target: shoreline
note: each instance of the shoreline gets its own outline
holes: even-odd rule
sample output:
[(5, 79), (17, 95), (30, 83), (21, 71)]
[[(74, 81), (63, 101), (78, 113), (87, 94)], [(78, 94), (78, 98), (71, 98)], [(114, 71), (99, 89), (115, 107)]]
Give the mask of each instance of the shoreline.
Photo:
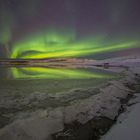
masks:
[[(102, 107), (101, 106), (102, 111), (98, 112), (102, 114), (103, 115), (97, 115), (95, 116), (91, 119), (85, 123), (83, 124), (76, 121), (73, 122), (69, 124), (65, 124), (65, 127), (63, 131), (53, 134), (53, 139), (51, 140), (87, 140), (85, 139), (92, 140), (100, 140), (100, 137), (101, 139), (103, 135), (107, 135), (105, 134), (109, 132), (108, 131), (112, 128), (112, 126), (116, 125), (116, 121), (117, 122), (119, 117), (125, 112), (128, 106), (129, 104), (130, 106), (131, 101), (134, 97), (135, 99), (135, 91), (140, 89), (135, 89), (135, 84), (129, 83), (125, 83), (125, 85), (129, 90), (127, 96), (119, 97), (119, 96), (115, 98), (118, 98), (120, 100), (120, 104), (119, 108), (113, 108), (112, 110), (108, 110), (107, 109), (106, 106)], [(115, 112), (116, 110), (116, 114), (115, 114), (110, 117), (109, 113), (111, 112)], [(103, 113), (103, 110), (107, 110), (106, 114), (104, 111)], [(137, 80), (140, 80), (140, 76), (139, 74), (139, 79)], [(106, 101), (109, 102), (109, 101), (110, 100)], [(106, 139), (104, 140), (109, 140), (107, 139)], [(111, 138), (110, 140), (112, 140)], [(137, 74), (136, 75), (137, 77)], [(130, 100), (130, 103), (129, 102)]]

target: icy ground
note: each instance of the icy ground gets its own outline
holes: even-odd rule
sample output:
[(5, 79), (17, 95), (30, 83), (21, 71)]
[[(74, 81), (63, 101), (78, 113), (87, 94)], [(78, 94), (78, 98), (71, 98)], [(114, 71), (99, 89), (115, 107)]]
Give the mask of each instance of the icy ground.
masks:
[[(83, 92), (89, 94), (85, 98), (85, 94), (84, 94), (83, 98), (78, 99), (74, 100), (73, 98), (69, 100), (69, 103), (63, 104), (63, 106), (57, 106), (46, 108), (46, 102), (49, 97), (45, 97), (46, 101), (41, 108), (37, 106), (40, 100), (40, 103), (44, 102), (44, 96), (46, 95), (35, 94), (35, 97), (30, 95), (29, 98), (24, 98), (27, 99), (23, 101), (23, 103), (21, 99), (21, 103), (25, 104), (29, 103), (27, 107), (31, 108), (31, 110), (19, 114), (15, 117), (13, 121), (0, 129), (0, 140), (53, 140), (52, 134), (60, 132), (65, 128), (65, 124), (68, 124), (74, 121), (76, 121), (81, 124), (85, 124), (95, 117), (100, 117), (100, 116), (108, 118), (113, 120), (119, 115), (119, 111), (121, 107), (121, 101), (127, 98), (129, 95), (134, 94), (134, 90), (130, 88), (132, 85), (139, 84), (136, 80), (140, 73), (140, 58), (135, 56), (130, 58), (118, 58), (113, 60), (106, 60), (99, 63), (108, 62), (114, 64), (124, 65), (129, 67), (129, 69), (117, 68), (118, 69), (110, 68), (107, 70), (112, 71), (117, 71), (122, 74), (122, 78), (114, 81), (108, 81), (104, 86), (97, 89), (96, 90), (91, 88), (81, 91), (81, 89), (75, 90), (70, 90), (70, 95), (78, 92), (79, 94)], [(60, 101), (60, 97), (67, 101), (65, 94), (58, 95), (54, 93), (56, 101)], [(30, 102), (33, 98), (33, 101), (30, 105)], [(31, 106), (34, 105), (34, 108)], [(130, 117), (133, 118), (133, 115)], [(36, 99), (37, 96), (37, 101)]]
[(139, 122), (140, 116), (140, 95), (139, 95), (140, 93), (137, 93), (136, 95), (136, 99), (131, 100), (131, 102), (127, 104), (129, 105), (133, 105), (129, 107), (128, 106), (126, 112), (122, 113), (124, 114), (121, 114), (116, 123), (106, 135), (101, 138), (101, 140), (140, 140), (140, 120)]

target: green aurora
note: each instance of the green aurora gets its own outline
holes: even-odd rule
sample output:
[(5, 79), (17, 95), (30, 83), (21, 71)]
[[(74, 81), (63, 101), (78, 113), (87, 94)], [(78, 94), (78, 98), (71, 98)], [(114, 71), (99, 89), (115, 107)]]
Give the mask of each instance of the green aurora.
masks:
[[(118, 0), (100, 1), (86, 0), (80, 1), (70, 0), (72, 1), (66, 0), (59, 1), (57, 0), (50, 1), (38, 0), (21, 1), (9, 0), (0, 0), (0, 50), (1, 58), (20, 59), (59, 59), (63, 58), (65, 59), (82, 57), (86, 58), (86, 57), (101, 55), (105, 53), (110, 53), (139, 47), (140, 42), (139, 40), (139, 25), (140, 21), (139, 16), (139, 2), (134, 0)], [(11, 70), (14, 78), (31, 78), (39, 77), (54, 78), (65, 78), (69, 77), (74, 78), (86, 78), (92, 77), (101, 78), (106, 78), (106, 75), (102, 74), (97, 74), (97, 73), (74, 69), (70, 70), (65, 69), (37, 68), (16, 68), (16, 67)], [(93, 33), (95, 35), (88, 36), (88, 35)], [(137, 38), (138, 36), (138, 39), (132, 39), (132, 37)], [(98, 36), (95, 34), (101, 34)], [(40, 30), (37, 34), (36, 32)]]
[(73, 34), (65, 34), (52, 32), (48, 32), (39, 35), (35, 35), (26, 39), (23, 40), (15, 43), (12, 49), (12, 51), (10, 57), (16, 59), (14, 58), (23, 59), (30, 59), (57, 58), (61, 58), (76, 57), (85, 56), (93, 54), (101, 53), (106, 52), (112, 52), (116, 51), (123, 50), (130, 48), (138, 47), (139, 43), (139, 41), (135, 41), (131, 40), (127, 41), (119, 41), (119, 43), (110, 41), (111, 42), (103, 42), (100, 37), (91, 37), (87, 39), (84, 39), (76, 41), (74, 39)]
[[(83, 56), (87, 56), (93, 54), (101, 53), (106, 52), (112, 52), (116, 51), (123, 50), (130, 48), (138, 47), (139, 41), (120, 41), (119, 43), (115, 42), (103, 42), (101, 37), (91, 38), (75, 41), (74, 36), (72, 33), (68, 34), (52, 32), (48, 32), (37, 35), (35, 35), (15, 43), (12, 49), (11, 53), (10, 58), (15, 59), (40, 59), (67, 58), (74, 58)], [(14, 78), (44, 78), (55, 79), (53, 78), (60, 79), (75, 79), (96, 78), (108, 78), (112, 77), (111, 75), (107, 74), (91, 72), (86, 71), (82, 70), (72, 69), (64, 69), (54, 68), (56, 69), (48, 68), (44, 68), (26, 67), (24, 68), (11, 68), (12, 74)]]

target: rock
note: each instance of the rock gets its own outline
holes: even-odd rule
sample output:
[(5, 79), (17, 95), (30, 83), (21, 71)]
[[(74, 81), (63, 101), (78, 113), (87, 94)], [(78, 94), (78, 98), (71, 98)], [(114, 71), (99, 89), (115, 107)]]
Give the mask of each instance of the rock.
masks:
[(54, 133), (55, 132), (60, 131), (64, 128), (63, 125), (64, 124), (62, 118), (62, 114), (61, 110), (58, 109), (54, 111), (52, 112), (54, 113), (50, 112), (50, 116), (46, 117), (47, 116), (32, 116), (31, 118), (22, 120), (19, 120), (7, 126), (0, 131), (0, 140), (44, 140), (50, 136), (50, 134)]

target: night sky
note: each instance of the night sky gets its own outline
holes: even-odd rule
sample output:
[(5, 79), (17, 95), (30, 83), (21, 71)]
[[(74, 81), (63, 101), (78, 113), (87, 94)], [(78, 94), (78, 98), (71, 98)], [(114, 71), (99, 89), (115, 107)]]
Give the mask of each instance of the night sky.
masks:
[(79, 40), (86, 37), (93, 36), (103, 36), (107, 40), (126, 38), (134, 38), (139, 40), (140, 34), (140, 0), (0, 0), (0, 57), (5, 58), (7, 53), (10, 53), (11, 48), (14, 43), (30, 35), (35, 34), (44, 30), (48, 29), (52, 29), (57, 31), (64, 30), (66, 32), (70, 30), (75, 33), (75, 40)]

